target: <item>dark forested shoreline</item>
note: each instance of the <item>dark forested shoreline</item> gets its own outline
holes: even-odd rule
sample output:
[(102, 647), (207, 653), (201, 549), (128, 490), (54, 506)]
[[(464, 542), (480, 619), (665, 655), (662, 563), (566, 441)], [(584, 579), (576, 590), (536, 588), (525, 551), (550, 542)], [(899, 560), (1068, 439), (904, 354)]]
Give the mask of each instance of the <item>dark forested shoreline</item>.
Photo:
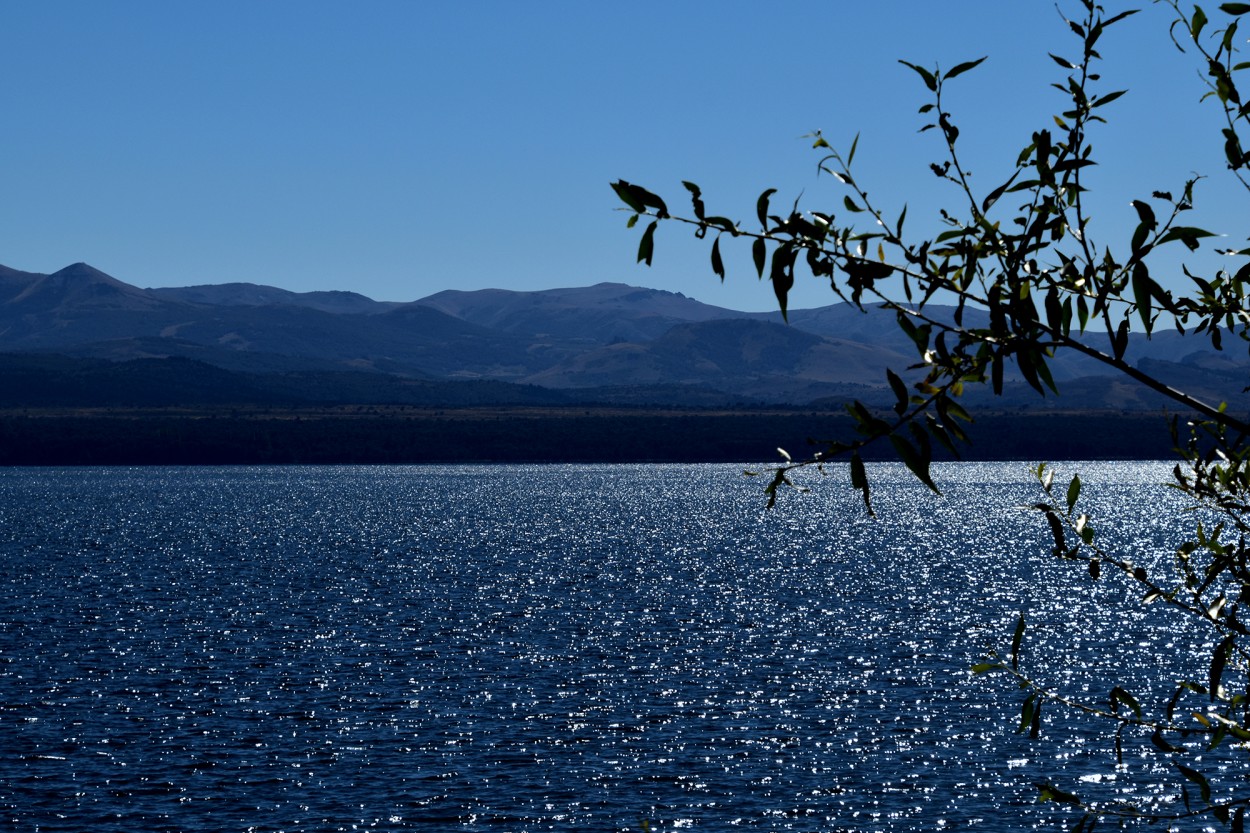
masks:
[[(0, 465), (418, 464), (422, 463), (693, 462), (770, 461), (781, 446), (797, 457), (814, 450), (808, 439), (853, 436), (852, 421), (837, 411), (768, 409), (740, 410), (577, 408), (483, 408), (433, 409), (363, 406), (328, 409), (263, 409), (33, 410), (0, 412)], [(1167, 417), (1160, 413), (1047, 413), (998, 413), (983, 415), (968, 429), (974, 443), (964, 456), (965, 460), (1160, 459), (1173, 455)], [(865, 454), (866, 458), (894, 459), (888, 443)]]

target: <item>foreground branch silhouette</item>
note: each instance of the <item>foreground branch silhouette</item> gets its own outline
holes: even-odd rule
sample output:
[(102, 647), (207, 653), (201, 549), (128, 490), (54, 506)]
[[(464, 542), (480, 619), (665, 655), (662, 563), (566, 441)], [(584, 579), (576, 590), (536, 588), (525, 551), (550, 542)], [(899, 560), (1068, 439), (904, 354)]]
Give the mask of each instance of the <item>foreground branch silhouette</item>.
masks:
[[(1105, 550), (1082, 506), (1079, 476), (1057, 485), (1054, 468), (1036, 467), (1038, 499), (1030, 508), (1043, 519), (1054, 556), (1084, 565), (1093, 581), (1108, 567), (1141, 588), (1141, 604), (1160, 604), (1204, 630), (1215, 649), (1192, 658), (1195, 677), (1179, 681), (1168, 700), (1149, 708), (1116, 680), (1078, 697), (1029, 673), (1026, 618), (1021, 615), (1008, 648), (972, 669), (1009, 675), (1024, 691), (1019, 728), (1037, 737), (1046, 703), (1104, 719), (1114, 739), (1115, 765), (1123, 765), (1127, 728), (1140, 738), (1146, 758), (1171, 762), (1175, 791), (1138, 804), (1092, 803), (1047, 781), (1037, 784), (1040, 800), (1071, 804), (1077, 811), (1074, 831), (1089, 831), (1100, 818), (1176, 823), (1199, 818), (1242, 831), (1250, 790), (1219, 783), (1198, 759), (1205, 750), (1250, 742), (1250, 649), (1240, 607), (1250, 603), (1250, 420), (1142, 371), (1126, 357), (1130, 331), (1168, 327), (1220, 350), (1250, 341), (1246, 291), (1250, 281), (1250, 248), (1220, 253), (1241, 266), (1203, 278), (1182, 267), (1183, 292), (1169, 291), (1156, 278), (1160, 250), (1196, 250), (1214, 233), (1182, 222), (1195, 201), (1196, 175), (1169, 191), (1127, 195), (1139, 219), (1128, 241), (1094, 240), (1083, 172), (1097, 162), (1091, 136), (1126, 90), (1101, 91), (1098, 44), (1108, 29), (1136, 12), (1110, 13), (1091, 0), (1081, 0), (1077, 19), (1063, 19), (1078, 45), (1064, 55), (1053, 53), (1066, 106), (1032, 134), (1010, 173), (986, 192), (974, 187), (961, 154), (960, 131), (943, 98), (948, 84), (983, 63), (980, 57), (943, 71), (904, 61), (927, 90), (922, 132), (934, 131), (943, 152), (930, 171), (953, 187), (957, 208), (939, 212), (944, 230), (930, 238), (905, 234), (906, 209), (887, 215), (852, 172), (858, 138), (842, 153), (817, 132), (810, 137), (820, 154), (819, 171), (837, 181), (842, 193), (835, 210), (793, 210), (786, 216), (773, 211), (774, 188), (759, 195), (753, 229), (707, 211), (700, 186), (684, 181), (692, 210), (673, 214), (663, 197), (623, 179), (612, 186), (630, 214), (631, 229), (644, 220), (637, 260), (651, 265), (660, 224), (691, 227), (698, 238), (710, 240), (711, 271), (724, 280), (723, 238), (746, 240), (757, 275), (770, 281), (783, 316), (798, 272), (826, 279), (836, 297), (861, 309), (886, 309), (915, 346), (917, 363), (885, 374), (896, 401), (892, 411), (876, 412), (857, 400), (847, 405), (858, 435), (824, 442), (814, 455), (777, 465), (766, 489), (770, 507), (783, 487), (797, 487), (791, 472), (846, 458), (851, 484), (872, 514), (871, 489), (861, 450), (887, 441), (915, 477), (937, 492), (930, 468), (938, 445), (956, 456), (969, 440), (962, 426), (973, 419), (960, 400), (971, 386), (986, 386), (999, 395), (1010, 368), (1041, 395), (1059, 393), (1049, 366), (1060, 353), (1080, 353), (1168, 398), (1175, 407), (1172, 429), (1178, 457), (1171, 485), (1200, 509), (1190, 537), (1176, 545), (1175, 570), (1154, 575), (1124, 554)], [(1155, 0), (1171, 11), (1171, 36), (1177, 47), (1195, 58), (1208, 78), (1207, 98), (1223, 111), (1221, 133), (1228, 170), (1250, 193), (1250, 153), (1243, 149), (1250, 130), (1250, 100), (1243, 102), (1236, 81), (1250, 64), (1237, 61), (1238, 25), (1250, 3), (1223, 3), (1214, 22), (1201, 7), (1186, 11), (1174, 0)], [(1245, 749), (1236, 750), (1243, 775), (1250, 775)]]

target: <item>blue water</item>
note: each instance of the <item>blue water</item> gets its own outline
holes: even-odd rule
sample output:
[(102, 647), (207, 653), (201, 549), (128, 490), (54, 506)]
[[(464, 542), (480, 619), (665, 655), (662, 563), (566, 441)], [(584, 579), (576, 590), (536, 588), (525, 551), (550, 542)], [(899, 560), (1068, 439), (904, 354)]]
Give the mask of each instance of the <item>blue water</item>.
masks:
[[(896, 466), (872, 468), (879, 520), (868, 519), (839, 472), (766, 512), (759, 482), (725, 466), (293, 467), (5, 470), (0, 476), (0, 815), (13, 829), (50, 831), (625, 830), (806, 831), (1024, 830), (1064, 815), (1029, 786), (1040, 776), (1132, 798), (1175, 778), (1164, 767), (1140, 779), (1114, 768), (1109, 735), (1059, 714), (1036, 741), (1014, 734), (1020, 698), (1006, 680), (968, 673), (990, 646), (1004, 646), (1021, 609), (1035, 626), (1025, 647), (1033, 668), (1075, 694), (1110, 671), (1146, 690), (1185, 674), (1186, 636), (1131, 599), (1114, 575), (1093, 584), (1081, 570), (1051, 558), (1044, 522), (1014, 507), (1038, 499), (1025, 464), (961, 464), (940, 467), (944, 497), (931, 495)], [(1105, 535), (1146, 566), (1170, 559), (1179, 523), (1159, 464), (1069, 464), (1085, 478), (1090, 514), (1124, 519)]]

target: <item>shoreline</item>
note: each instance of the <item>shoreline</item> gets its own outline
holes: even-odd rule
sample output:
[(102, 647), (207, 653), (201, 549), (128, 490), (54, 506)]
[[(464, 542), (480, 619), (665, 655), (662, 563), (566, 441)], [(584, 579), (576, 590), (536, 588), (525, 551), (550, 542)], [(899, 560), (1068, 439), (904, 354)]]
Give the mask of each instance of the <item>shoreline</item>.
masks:
[[(798, 459), (820, 448), (808, 439), (854, 438), (854, 422), (840, 411), (773, 408), (727, 410), (546, 407), (419, 408), (411, 406), (339, 406), (320, 408), (21, 409), (0, 411), (0, 466), (117, 465), (519, 463), (719, 463), (777, 459), (778, 446)], [(1161, 413), (1131, 412), (984, 412), (965, 428), (973, 442), (958, 457), (968, 461), (1170, 459), (1173, 455), (1168, 419)], [(888, 442), (864, 450), (865, 460), (895, 459)], [(957, 459), (935, 443), (934, 461)]]

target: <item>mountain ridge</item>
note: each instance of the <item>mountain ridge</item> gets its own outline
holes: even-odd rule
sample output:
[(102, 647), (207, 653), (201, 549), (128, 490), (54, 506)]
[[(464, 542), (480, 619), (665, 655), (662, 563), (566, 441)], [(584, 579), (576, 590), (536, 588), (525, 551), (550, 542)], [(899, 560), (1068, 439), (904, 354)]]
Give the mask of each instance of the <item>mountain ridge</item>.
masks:
[[(183, 360), (246, 376), (231, 380), (217, 376), (222, 386), (262, 399), (266, 388), (287, 390), (282, 374), (322, 374), (310, 386), (341, 402), (332, 379), (345, 391), (402, 391), (402, 379), (429, 383), (485, 382), (551, 390), (551, 402), (593, 399), (597, 392), (613, 401), (663, 402), (675, 405), (739, 402), (808, 403), (845, 395), (870, 396), (887, 392), (885, 367), (901, 371), (915, 361), (913, 347), (886, 312), (862, 311), (844, 304), (790, 311), (787, 324), (778, 313), (750, 313), (721, 308), (669, 291), (609, 282), (547, 290), (447, 290), (409, 302), (382, 302), (348, 291), (296, 292), (257, 284), (235, 283), (141, 289), (82, 262), (46, 275), (0, 266), (0, 352), (13, 355), (59, 353), (84, 361)], [(1206, 349), (1162, 332), (1153, 341), (1134, 336), (1129, 354), (1167, 376), (1189, 375), (1209, 393), (1250, 368), (1250, 361)], [(1145, 407), (1143, 398), (1116, 393), (1112, 385), (1079, 385), (1083, 408)], [(1113, 375), (1094, 360), (1075, 355), (1055, 360), (1053, 371), (1060, 382)], [(395, 377), (395, 384), (366, 384), (351, 373)], [(530, 394), (499, 389), (502, 400), (524, 399)], [(125, 375), (127, 386), (139, 385), (132, 365)], [(120, 372), (99, 364), (82, 372)], [(156, 380), (166, 369), (144, 364)]]

